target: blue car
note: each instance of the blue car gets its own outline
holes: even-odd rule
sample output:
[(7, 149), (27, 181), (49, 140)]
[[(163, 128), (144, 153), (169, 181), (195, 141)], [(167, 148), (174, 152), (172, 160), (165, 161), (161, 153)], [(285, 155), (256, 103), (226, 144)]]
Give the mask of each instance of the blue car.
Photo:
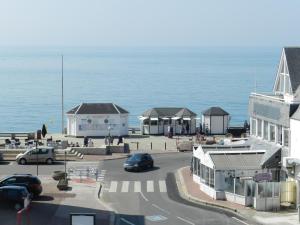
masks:
[(150, 154), (146, 153), (138, 153), (131, 155), (125, 162), (123, 166), (126, 171), (132, 170), (133, 171), (139, 171), (151, 168), (155, 167), (154, 166), (154, 162)]

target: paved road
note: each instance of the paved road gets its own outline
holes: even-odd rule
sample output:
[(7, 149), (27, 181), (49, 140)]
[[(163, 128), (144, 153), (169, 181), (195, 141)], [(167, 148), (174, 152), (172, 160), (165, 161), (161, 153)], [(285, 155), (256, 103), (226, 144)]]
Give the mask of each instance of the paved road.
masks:
[(168, 192), (172, 192), (176, 187), (170, 186), (166, 187), (166, 177), (169, 172), (173, 173), (180, 167), (189, 165), (191, 157), (191, 153), (177, 153), (175, 154), (163, 154), (154, 156), (155, 168), (149, 171), (136, 173), (125, 172), (122, 167), (124, 160), (115, 160), (100, 162), (100, 170), (106, 171), (104, 179), (105, 183), (102, 199), (114, 209), (116, 210), (117, 214), (116, 224), (123, 225), (155, 225), (160, 224), (183, 225), (194, 225), (198, 224), (205, 225), (212, 225), (233, 224), (240, 225), (245, 223), (239, 221), (232, 217), (221, 213), (190, 206), (182, 203), (171, 200), (168, 196)]

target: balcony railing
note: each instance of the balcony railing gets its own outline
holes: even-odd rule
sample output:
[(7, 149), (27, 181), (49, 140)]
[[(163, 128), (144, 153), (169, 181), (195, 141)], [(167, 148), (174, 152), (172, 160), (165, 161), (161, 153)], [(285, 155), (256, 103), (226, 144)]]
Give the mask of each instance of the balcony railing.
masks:
[(263, 98), (267, 100), (271, 100), (281, 102), (285, 102), (284, 97), (281, 95), (276, 95), (273, 93), (258, 93), (252, 92), (250, 95), (250, 97), (254, 97)]

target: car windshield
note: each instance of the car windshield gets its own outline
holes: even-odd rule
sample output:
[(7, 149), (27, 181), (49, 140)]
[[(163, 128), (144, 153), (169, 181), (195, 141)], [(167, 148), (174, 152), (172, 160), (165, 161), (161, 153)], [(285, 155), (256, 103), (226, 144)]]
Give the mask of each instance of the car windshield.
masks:
[(133, 161), (137, 161), (141, 160), (142, 156), (141, 154), (135, 154), (133, 155), (128, 159)]

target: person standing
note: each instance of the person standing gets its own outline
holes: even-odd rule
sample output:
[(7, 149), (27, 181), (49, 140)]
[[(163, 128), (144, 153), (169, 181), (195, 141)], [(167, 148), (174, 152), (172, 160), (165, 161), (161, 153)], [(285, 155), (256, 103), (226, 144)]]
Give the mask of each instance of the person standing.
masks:
[(121, 144), (122, 142), (123, 144), (123, 137), (121, 135), (118, 137), (118, 141), (117, 145)]
[(170, 125), (168, 125), (167, 130), (168, 134), (168, 138), (170, 138), (170, 135), (171, 129)]
[(84, 147), (87, 147), (88, 145), (88, 137), (86, 135), (84, 138)]
[(189, 134), (189, 128), (190, 130), (189, 124), (188, 122), (186, 125), (186, 133)]

